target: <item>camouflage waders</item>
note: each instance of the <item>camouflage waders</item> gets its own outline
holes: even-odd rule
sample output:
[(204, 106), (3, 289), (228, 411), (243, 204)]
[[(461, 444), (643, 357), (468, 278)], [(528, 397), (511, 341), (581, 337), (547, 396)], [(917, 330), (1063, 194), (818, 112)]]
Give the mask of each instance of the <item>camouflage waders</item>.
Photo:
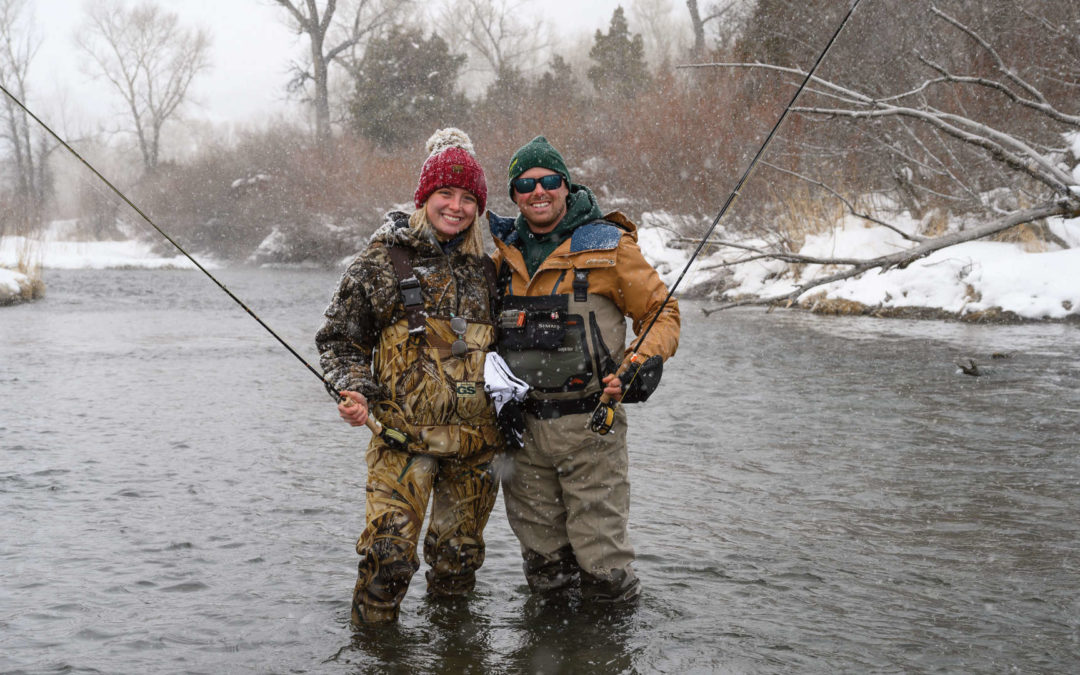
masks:
[(482, 533), (495, 500), (498, 486), (491, 469), (494, 449), (466, 459), (442, 458), (391, 450), (379, 438), (373, 438), (367, 450), (368, 473), (365, 528), (355, 548), (361, 557), (352, 604), (352, 620), (355, 625), (390, 622), (397, 618), (400, 603), (419, 564), (417, 546), (429, 497), (432, 502), (431, 517), (424, 543), (424, 558), (431, 568), (427, 573), (428, 593), (437, 596), (462, 595), (472, 590), (476, 571), (484, 562), (485, 548)]
[(369, 624), (394, 621), (410, 580), (420, 566), (416, 550), (429, 497), (432, 501), (431, 517), (424, 543), (424, 558), (431, 568), (427, 574), (428, 593), (437, 596), (464, 595), (473, 589), (476, 570), (483, 564), (485, 552), (482, 534), (499, 489), (490, 467), (501, 440), (492, 420), (492, 405), (483, 389), (484, 346), (493, 343), (494, 327), (487, 323), (471, 322), (461, 336), (469, 350), (459, 358), (452, 355), (452, 341), (458, 338), (444, 318), (427, 317), (424, 339), (411, 335), (404, 319), (382, 331), (373, 365), (391, 396), (372, 404), (373, 414), (386, 424), (405, 432), (414, 442), (407, 451), (393, 451), (376, 436), (368, 446), (367, 525), (356, 546), (361, 557), (352, 605), (353, 622)]

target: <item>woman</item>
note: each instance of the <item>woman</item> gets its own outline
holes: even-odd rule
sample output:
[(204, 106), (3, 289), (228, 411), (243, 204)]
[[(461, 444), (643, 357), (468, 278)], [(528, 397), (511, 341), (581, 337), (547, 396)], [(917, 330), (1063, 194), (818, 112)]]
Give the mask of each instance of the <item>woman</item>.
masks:
[(316, 338), (327, 381), (342, 391), (339, 415), (352, 426), (364, 425), (370, 413), (382, 424), (409, 436), (404, 450), (373, 434), (367, 450), (366, 526), (356, 546), (361, 559), (352, 604), (354, 625), (394, 622), (412, 576), (418, 568), (417, 544), (428, 500), (432, 497), (431, 517), (424, 543), (429, 595), (456, 596), (470, 592), (485, 552), (482, 533), (498, 492), (491, 464), (501, 444), (492, 405), (483, 389), (483, 366), (495, 336), (491, 299), (494, 272), (483, 251), (482, 230), (478, 223), (488, 197), (485, 178), (467, 134), (454, 128), (437, 131), (427, 143), (428, 154), (414, 196), (414, 213), (393, 212), (345, 273)]

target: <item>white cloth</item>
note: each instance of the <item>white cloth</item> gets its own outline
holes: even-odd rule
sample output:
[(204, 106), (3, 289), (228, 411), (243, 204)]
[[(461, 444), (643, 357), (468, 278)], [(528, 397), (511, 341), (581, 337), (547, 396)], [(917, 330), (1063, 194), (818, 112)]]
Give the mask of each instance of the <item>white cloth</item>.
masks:
[(529, 385), (514, 375), (507, 364), (500, 355), (493, 351), (486, 354), (484, 369), (485, 390), (495, 403), (497, 415), (501, 411), (503, 406), (511, 400), (520, 401), (524, 400), (529, 389)]

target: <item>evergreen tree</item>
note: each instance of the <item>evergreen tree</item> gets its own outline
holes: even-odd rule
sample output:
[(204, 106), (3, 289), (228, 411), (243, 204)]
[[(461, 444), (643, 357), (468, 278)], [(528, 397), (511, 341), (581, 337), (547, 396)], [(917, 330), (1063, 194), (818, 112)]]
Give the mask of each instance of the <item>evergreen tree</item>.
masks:
[(644, 54), (644, 41), (640, 34), (630, 35), (623, 8), (619, 5), (614, 12), (606, 36), (598, 29), (589, 56), (596, 63), (588, 69), (587, 76), (601, 96), (614, 95), (625, 98), (630, 98), (645, 87), (649, 81)]
[(540, 78), (535, 87), (539, 96), (546, 97), (550, 100), (558, 100), (570, 105), (577, 101), (581, 95), (578, 84), (570, 66), (562, 56), (554, 54), (546, 72)]
[(487, 104), (506, 113), (516, 112), (523, 107), (528, 90), (528, 85), (520, 70), (512, 66), (503, 66), (499, 71), (496, 78), (489, 86), (485, 94), (485, 100)]
[(445, 125), (448, 119), (463, 114), (467, 106), (465, 96), (457, 91), (457, 82), (467, 57), (450, 53), (447, 43), (436, 34), (425, 40), (421, 29), (397, 26), (384, 37), (372, 40), (356, 73), (355, 90), (349, 108), (351, 126), (360, 134), (386, 149), (393, 149), (430, 133), (435, 126)]

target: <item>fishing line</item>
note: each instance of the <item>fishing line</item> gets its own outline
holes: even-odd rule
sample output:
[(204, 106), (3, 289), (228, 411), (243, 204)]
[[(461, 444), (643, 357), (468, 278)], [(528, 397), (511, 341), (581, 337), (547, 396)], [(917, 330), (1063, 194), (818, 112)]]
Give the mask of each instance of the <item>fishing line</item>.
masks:
[[(720, 221), (740, 194), (743, 187), (785, 120), (788, 114), (822, 62), (841, 32), (848, 22), (861, 0), (855, 0), (808, 72), (756, 153), (690, 257), (659, 308), (633, 346), (629, 360), (620, 367), (618, 372), (624, 372), (631, 364), (639, 362), (637, 351), (672, 297), (694, 261), (706, 244)], [(589, 428), (601, 434), (606, 434), (610, 430), (614, 420), (614, 407), (608, 395), (604, 394), (590, 419)], [(624, 393), (641, 370), (639, 366), (623, 388)]]
[[(141, 209), (71, 146), (28, 108), (21, 100), (0, 83), (0, 90), (60, 144), (73, 155), (163, 237), (242, 308), (287, 350), (321, 381), (334, 398), (340, 401), (348, 400), (318, 371), (240, 299), (161, 228)], [(399, 447), (408, 440), (402, 432), (385, 427), (369, 415), (367, 425), (375, 434), (383, 437), (391, 446)]]

